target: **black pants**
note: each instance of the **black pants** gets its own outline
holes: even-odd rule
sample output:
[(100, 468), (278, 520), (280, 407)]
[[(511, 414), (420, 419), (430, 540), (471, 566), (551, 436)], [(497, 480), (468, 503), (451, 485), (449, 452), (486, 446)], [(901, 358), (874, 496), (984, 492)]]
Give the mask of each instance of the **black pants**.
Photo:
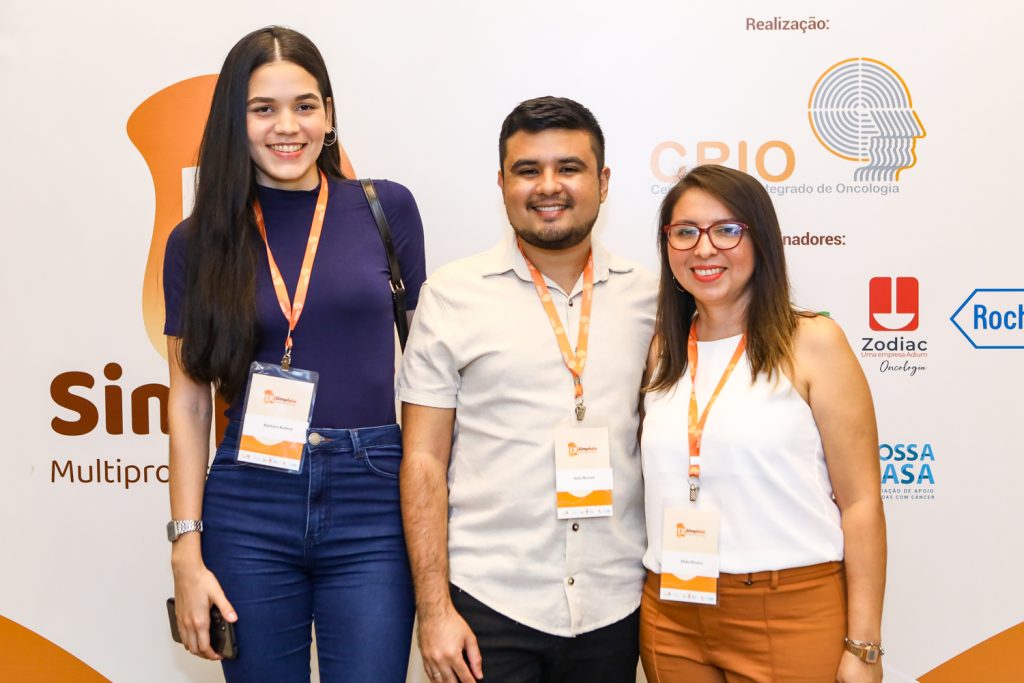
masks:
[(493, 610), (452, 584), (451, 595), (455, 607), (474, 632), (482, 654), (485, 683), (635, 683), (639, 653), (638, 637), (639, 610), (616, 623), (575, 637), (564, 637), (548, 634), (523, 625)]

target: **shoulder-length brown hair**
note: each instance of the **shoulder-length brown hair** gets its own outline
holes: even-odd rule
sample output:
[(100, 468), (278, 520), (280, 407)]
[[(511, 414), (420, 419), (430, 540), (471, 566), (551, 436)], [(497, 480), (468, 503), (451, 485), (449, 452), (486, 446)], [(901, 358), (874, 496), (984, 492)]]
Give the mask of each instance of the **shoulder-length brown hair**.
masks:
[(770, 196), (759, 182), (746, 173), (716, 165), (702, 165), (688, 171), (666, 195), (660, 207), (658, 236), (660, 263), (660, 281), (655, 335), (658, 351), (658, 361), (647, 390), (666, 390), (678, 381), (687, 367), (687, 340), (696, 310), (695, 298), (679, 286), (669, 266), (667, 236), (660, 226), (669, 225), (675, 205), (687, 190), (700, 189), (721, 202), (737, 219), (749, 226), (745, 238), (751, 241), (754, 251), (754, 270), (748, 285), (750, 297), (746, 323), (747, 344), (746, 351), (753, 381), (761, 372), (771, 378), (790, 363), (799, 312), (792, 307), (780, 227)]

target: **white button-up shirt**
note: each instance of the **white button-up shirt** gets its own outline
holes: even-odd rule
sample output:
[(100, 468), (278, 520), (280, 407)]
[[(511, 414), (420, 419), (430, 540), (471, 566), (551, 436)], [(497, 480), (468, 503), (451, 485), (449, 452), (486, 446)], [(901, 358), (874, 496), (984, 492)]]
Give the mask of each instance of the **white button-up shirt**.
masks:
[[(646, 546), (641, 468), (637, 442), (639, 391), (654, 323), (657, 280), (652, 274), (593, 243), (595, 279), (588, 352), (582, 380), (587, 411), (586, 425), (608, 425), (613, 482), (613, 517), (557, 520), (554, 454), (554, 429), (575, 422), (573, 383), (523, 257), (511, 234), (490, 251), (440, 267), (423, 286), (398, 381), (399, 397), (403, 402), (456, 410), (452, 450), (448, 473), (449, 503), (448, 547), (451, 582), (503, 615), (535, 629), (560, 636), (572, 636), (609, 625), (631, 614), (638, 607), (645, 573), (641, 561)], [(582, 276), (567, 295), (551, 279), (546, 282), (573, 347), (579, 330)]]

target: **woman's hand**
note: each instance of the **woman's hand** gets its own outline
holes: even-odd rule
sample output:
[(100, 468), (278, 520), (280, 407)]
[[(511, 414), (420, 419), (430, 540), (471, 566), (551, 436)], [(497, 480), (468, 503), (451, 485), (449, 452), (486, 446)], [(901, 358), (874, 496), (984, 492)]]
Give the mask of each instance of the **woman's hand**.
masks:
[(868, 664), (849, 652), (844, 652), (836, 676), (837, 683), (878, 683), (882, 681), (883, 671), (881, 661), (873, 664)]
[(219, 660), (223, 658), (212, 649), (210, 641), (210, 605), (216, 605), (227, 622), (235, 623), (238, 618), (214, 574), (200, 560), (181, 561), (176, 557), (172, 562), (175, 588), (175, 607), (178, 629), (184, 646), (190, 653), (211, 660)]

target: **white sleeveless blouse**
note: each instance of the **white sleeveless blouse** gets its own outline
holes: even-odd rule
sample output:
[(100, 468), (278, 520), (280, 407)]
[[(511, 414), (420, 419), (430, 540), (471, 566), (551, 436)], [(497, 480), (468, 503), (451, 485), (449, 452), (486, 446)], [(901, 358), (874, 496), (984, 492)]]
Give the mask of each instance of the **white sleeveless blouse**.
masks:
[[(648, 546), (642, 562), (650, 570), (659, 574), (664, 508), (696, 505), (697, 509), (714, 509), (721, 514), (720, 541), (720, 570), (725, 573), (741, 573), (797, 567), (844, 559), (839, 510), (834, 502), (820, 436), (810, 408), (784, 375), (770, 382), (762, 375), (751, 385), (747, 357), (744, 353), (709, 413), (702, 438), (700, 495), (696, 504), (689, 502), (687, 420), (691, 383), (688, 369), (673, 389), (646, 395), (642, 440), (642, 450)], [(698, 366), (696, 384), (698, 412), (702, 412), (740, 340), (740, 336), (709, 342), (698, 342)]]

